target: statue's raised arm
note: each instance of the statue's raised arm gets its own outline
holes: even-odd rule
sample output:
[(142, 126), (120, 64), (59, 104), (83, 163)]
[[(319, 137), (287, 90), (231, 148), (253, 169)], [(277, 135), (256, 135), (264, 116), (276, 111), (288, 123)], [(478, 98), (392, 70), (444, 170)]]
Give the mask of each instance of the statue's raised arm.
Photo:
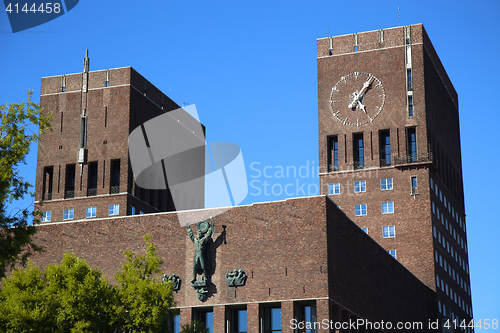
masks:
[(194, 236), (192, 231), (189, 224), (188, 226), (187, 224), (187, 233), (189, 238), (194, 242), (195, 242)]
[(211, 237), (211, 236), (213, 233), (214, 227), (214, 223), (211, 215), (210, 218), (210, 226), (208, 231), (207, 232), (207, 236), (210, 237)]

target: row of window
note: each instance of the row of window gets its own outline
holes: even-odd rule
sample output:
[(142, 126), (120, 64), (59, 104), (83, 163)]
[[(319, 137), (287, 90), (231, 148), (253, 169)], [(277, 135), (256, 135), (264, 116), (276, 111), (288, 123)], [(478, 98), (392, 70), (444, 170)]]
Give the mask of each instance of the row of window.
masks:
[[(394, 213), (394, 202), (383, 202), (381, 205), (381, 210), (382, 214), (390, 214)], [(367, 204), (357, 204), (359, 205), (355, 205), (355, 216), (363, 216), (367, 215)]]
[[(88, 171), (87, 184), (87, 196), (93, 196), (97, 194), (98, 180), (98, 162), (89, 162), (87, 167)], [(66, 167), (64, 191), (65, 189), (65, 198), (74, 198), (75, 187), (76, 165), (74, 164), (68, 164)], [(44, 168), (44, 175), (42, 192), (43, 194), (43, 200), (52, 200), (54, 166), (48, 166)], [(120, 159), (111, 160), (110, 173), (110, 194), (119, 193), (120, 179)], [(105, 160), (103, 168), (106, 168)], [(61, 172), (59, 167), (59, 176)]]
[[(113, 205), (109, 205), (109, 209), (108, 212), (109, 216), (118, 215), (119, 215), (119, 204), (111, 204)], [(70, 209), (64, 209), (63, 214), (63, 219), (66, 220), (70, 220), (74, 218), (74, 209), (72, 208)], [(96, 217), (97, 207), (93, 206), (94, 207), (87, 207), (86, 210), (86, 218), (91, 218)], [(42, 213), (42, 217), (41, 222), (50, 222), (51, 220), (51, 211), (45, 211), (43, 212)]]
[[(452, 311), (450, 311), (451, 323), (446, 323), (449, 324), (451, 328), (456, 326), (456, 327), (466, 333), (473, 333), (474, 331), (473, 330), (471, 326), (470, 328), (470, 321), (465, 321), (465, 319), (461, 319)], [(444, 318), (445, 317), (447, 316), (447, 312), (446, 305), (440, 301), (438, 301), (438, 308), (439, 312), (443, 314)], [(472, 313), (471, 309), (469, 312)], [(470, 315), (472, 314), (467, 313)]]
[[(442, 192), (432, 178), (430, 180), (430, 184), (431, 192), (434, 191), (436, 196), (439, 197), (440, 201), (444, 204), (444, 206), (452, 216), (455, 220), (457, 224), (459, 224), (465, 233), (466, 231), (466, 227), (464, 222), (457, 212), (456, 213), (454, 207), (452, 207), (450, 202)], [(439, 213), (439, 209), (438, 207), (438, 211)]]
[[(383, 226), (383, 231), (382, 229), (383, 237), (384, 238), (394, 238), (395, 236), (395, 226)], [(368, 234), (368, 228), (364, 227), (365, 228), (362, 228), (363, 231)]]
[[(379, 162), (381, 167), (393, 165), (393, 162), (391, 156), (391, 147), (390, 130), (379, 131)], [(328, 153), (327, 158), (328, 172), (339, 171), (339, 141), (337, 135), (332, 135), (327, 137), (327, 149)], [(353, 162), (354, 169), (361, 169), (365, 167), (364, 152), (364, 133), (354, 133), (352, 138), (353, 142)], [(410, 127), (406, 129), (406, 135), (407, 157), (405, 161), (407, 163), (418, 162), (417, 150), (416, 129), (415, 127)], [(410, 97), (409, 104), (413, 116), (413, 101)]]
[[(443, 213), (440, 213), (440, 211), (438, 207), (437, 208), (433, 201), (431, 205), (432, 207), (432, 213), (436, 215), (436, 216), (439, 222), (440, 220), (442, 224), (450, 234), (457, 242), (466, 253), (467, 253), (467, 244), (464, 240), (459, 234), (451, 225), (452, 224), (448, 223), (448, 219), (445, 218)], [(458, 213), (457, 216), (457, 221), (458, 219)], [(461, 222), (461, 217), (460, 220)]]
[[(314, 303), (308, 303), (295, 306), (295, 320), (290, 322), (297, 326), (297, 332), (314, 333), (317, 331), (312, 327), (305, 328), (305, 323), (312, 323), (316, 322), (316, 308)], [(282, 333), (282, 310), (280, 306), (261, 307), (261, 316), (264, 333)], [(234, 333), (246, 333), (248, 329), (247, 326), (247, 309), (243, 307), (235, 307), (226, 312), (227, 331)], [(203, 323), (210, 333), (214, 333), (214, 314), (212, 309), (197, 311), (193, 315), (193, 319)], [(180, 333), (181, 329), (180, 320), (180, 315), (176, 315), (171, 322), (171, 331), (174, 333)]]
[(130, 206), (130, 215), (137, 215), (135, 214), (143, 215), (144, 213), (144, 212), (139, 210), (139, 212), (134, 206)]
[(407, 98), (407, 109), (409, 117), (413, 117), (413, 91), (412, 68), (412, 58), (411, 56), (412, 52), (412, 48), (410, 40), (410, 29), (405, 27), (405, 35), (406, 45), (405, 49), (406, 69), (406, 76)]
[[(328, 184), (328, 195), (337, 195), (341, 194), (343, 189), (341, 183), (335, 183), (331, 184)], [(380, 180), (380, 190), (382, 191), (389, 190), (393, 190), (393, 178), (385, 178)], [(354, 181), (354, 193), (361, 193), (366, 192), (366, 180), (360, 181)], [(412, 194), (415, 194), (417, 187), (417, 176), (411, 176), (410, 179), (411, 190)]]
[(466, 292), (470, 295), (471, 291), (470, 292), (470, 287), (467, 283), (466, 280), (463, 279), (461, 275), (456, 272), (453, 267), (451, 267), (443, 257), (435, 250), (435, 261), (440, 264), (440, 266), (444, 268), (445, 272), (447, 272), (454, 281)]
[(464, 259), (460, 256), (451, 244), (447, 241), (445, 237), (441, 235), (440, 231), (433, 227), (433, 232), (434, 236), (438, 241), (451, 256), (463, 269), (468, 275), (468, 265)]
[(439, 289), (440, 287), (442, 291), (446, 293), (446, 295), (460, 307), (461, 307), (463, 311), (470, 315), (470, 309), (468, 303), (461, 298), (459, 294), (458, 294), (443, 280), (437, 275), (436, 276), (436, 284)]
[(446, 293), (450, 298), (453, 301), (460, 307), (464, 310), (463, 311), (469, 314), (469, 307), (467, 303), (449, 286), (448, 285), (444, 280), (440, 279), (438, 275), (436, 275), (436, 281), (437, 287), (442, 289), (442, 291)]

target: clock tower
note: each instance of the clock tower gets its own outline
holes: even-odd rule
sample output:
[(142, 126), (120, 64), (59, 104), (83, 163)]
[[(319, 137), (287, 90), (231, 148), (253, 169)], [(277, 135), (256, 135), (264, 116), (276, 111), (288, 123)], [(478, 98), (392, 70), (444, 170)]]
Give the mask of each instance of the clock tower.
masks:
[(413, 25), (318, 39), (317, 43), (320, 183), (322, 193), (327, 195), (361, 228), (426, 285), (437, 293), (440, 318), (470, 322), (472, 315), (461, 157), (458, 105), (458, 96), (422, 24)]

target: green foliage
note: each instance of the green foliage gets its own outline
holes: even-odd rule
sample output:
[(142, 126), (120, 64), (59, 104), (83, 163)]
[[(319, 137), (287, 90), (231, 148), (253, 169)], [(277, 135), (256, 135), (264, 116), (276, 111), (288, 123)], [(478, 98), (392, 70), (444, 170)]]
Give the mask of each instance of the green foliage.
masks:
[(153, 277), (153, 274), (160, 273), (161, 260), (156, 256), (156, 249), (150, 241), (150, 236), (146, 235), (145, 255), (139, 256), (129, 251), (125, 252), (126, 260), (121, 270), (116, 275), (117, 285), (111, 285), (101, 273), (99, 269), (92, 269), (85, 260), (66, 253), (60, 265), (49, 265), (45, 270), (41, 270), (30, 263), (26, 269), (14, 270), (11, 277), (6, 277), (0, 290), (0, 332), (34, 332), (38, 333), (53, 332), (70, 332), (74, 333), (85, 332), (161, 332), (166, 331), (168, 316), (178, 314), (178, 310), (172, 309), (175, 305), (171, 283), (164, 283)]
[(31, 237), (35, 232), (35, 227), (28, 225), (28, 217), (33, 214), (27, 207), (14, 213), (6, 212), (7, 204), (24, 196), (29, 193), (30, 184), (21, 177), (17, 168), (22, 163), (26, 164), (26, 157), (29, 152), (31, 144), (37, 141), (39, 136), (29, 128), (38, 126), (41, 133), (45, 130), (50, 128), (51, 115), (43, 116), (41, 107), (31, 101), (32, 91), (28, 91), (27, 102), (0, 105), (0, 280), (4, 277), (6, 271), (14, 267), (17, 262), (25, 264), (32, 251), (40, 251), (41, 249), (32, 243)]
[(181, 333), (209, 333), (209, 329), (205, 327), (204, 323), (197, 321), (192, 321), (192, 322), (182, 325), (181, 329)]
[(156, 256), (156, 249), (150, 240), (150, 235), (143, 236), (146, 241), (144, 255), (139, 256), (127, 250), (125, 253), (126, 259), (126, 263), (122, 264), (122, 270), (116, 273), (115, 279), (118, 283), (118, 293), (121, 305), (117, 310), (118, 317), (121, 321), (120, 323), (126, 330), (136, 332), (156, 332), (166, 329), (167, 323), (167, 319), (172, 315), (179, 312), (171, 309), (175, 304), (172, 292), (172, 283), (163, 283), (152, 274), (161, 273), (160, 267), (162, 260)]
[(12, 276), (4, 279), (3, 286), (0, 296), (0, 330), (7, 332), (87, 332), (91, 331), (112, 332), (113, 314), (113, 307), (116, 302), (114, 292), (99, 270), (90, 268), (84, 260), (66, 253), (60, 265), (49, 265), (46, 270), (41, 270), (30, 263), (26, 270), (15, 270)]

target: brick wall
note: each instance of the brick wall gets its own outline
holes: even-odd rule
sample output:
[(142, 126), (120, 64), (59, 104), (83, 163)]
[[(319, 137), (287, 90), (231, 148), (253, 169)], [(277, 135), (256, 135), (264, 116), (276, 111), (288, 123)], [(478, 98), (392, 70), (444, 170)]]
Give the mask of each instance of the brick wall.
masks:
[[(247, 306), (248, 331), (258, 332), (263, 307), (275, 304), (282, 307), (283, 332), (291, 332), (289, 324), (294, 315), (294, 306), (305, 300), (315, 302), (318, 321), (332, 316), (332, 306), (348, 309), (353, 316), (375, 320), (426, 319), (429, 315), (426, 302), (434, 294), (354, 224), (326, 197), (322, 196), (236, 207), (215, 217), (214, 241), (209, 249), (212, 272), (209, 285), (209, 299), (205, 302), (199, 301), (189, 282), (192, 278), (192, 265), (194, 246), (187, 236), (186, 228), (180, 226), (175, 213), (166, 213), (76, 221), (41, 225), (36, 235), (36, 243), (44, 246), (47, 251), (32, 258), (37, 265), (43, 266), (60, 261), (64, 252), (68, 251), (85, 258), (90, 265), (100, 267), (106, 276), (112, 277), (124, 259), (123, 251), (127, 249), (137, 252), (142, 251), (144, 234), (150, 233), (159, 255), (164, 261), (163, 272), (169, 275), (175, 273), (182, 278), (181, 289), (175, 293), (176, 304), (182, 309), (181, 322), (191, 321), (198, 311), (213, 310), (216, 332), (225, 332), (225, 313), (236, 306)], [(248, 276), (246, 285), (241, 287), (228, 287), (225, 282), (226, 270), (243, 269)], [(191, 211), (194, 217), (203, 211)], [(210, 210), (215, 216), (217, 209)]]
[[(83, 211), (90, 206), (97, 206), (99, 214), (105, 214), (107, 203), (100, 196), (116, 193), (116, 188), (111, 188), (111, 166), (113, 160), (120, 160), (120, 174), (119, 193), (130, 193), (129, 197), (120, 201), (120, 215), (129, 214), (131, 205), (139, 211), (147, 212), (170, 211), (175, 209), (169, 190), (136, 190), (129, 161), (128, 138), (131, 131), (145, 122), (155, 117), (179, 108), (179, 106), (138, 73), (131, 66), (113, 69), (89, 72), (88, 93), (82, 92), (82, 73), (42, 78), (41, 102), (45, 115), (52, 111), (52, 132), (47, 132), (41, 136), (38, 148), (36, 180), (36, 210), (41, 199), (46, 200), (41, 211), (52, 211), (52, 221), (62, 221), (62, 210), (72, 208), (76, 211)], [(86, 201), (69, 199), (55, 203), (50, 201), (65, 199), (66, 169), (67, 164), (76, 164), (74, 198), (88, 197)], [(82, 105), (86, 105), (87, 122), (86, 136), (87, 161), (82, 164), (77, 163), (80, 144)], [(172, 138), (172, 140), (182, 140), (193, 135), (195, 120), (188, 113), (172, 112), (173, 118), (178, 119), (186, 137)], [(97, 163), (97, 187), (92, 194), (88, 192), (89, 163)], [(44, 178), (44, 167), (52, 167), (52, 193), (48, 194), (48, 179)], [(203, 183), (196, 193), (202, 193), (197, 201), (203, 206)], [(200, 154), (200, 165), (204, 166), (204, 155)], [(91, 195), (99, 195), (94, 202)], [(202, 137), (205, 133), (196, 133)]]

